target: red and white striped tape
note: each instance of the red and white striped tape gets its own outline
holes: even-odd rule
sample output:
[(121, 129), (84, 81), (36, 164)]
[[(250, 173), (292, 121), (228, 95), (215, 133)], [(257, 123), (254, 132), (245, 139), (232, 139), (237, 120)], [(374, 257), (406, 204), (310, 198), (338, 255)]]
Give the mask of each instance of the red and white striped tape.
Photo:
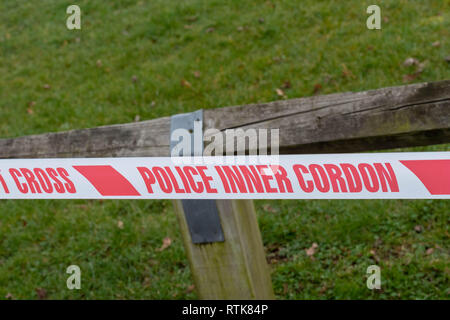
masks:
[[(150, 158), (83, 158), (61, 159), (28, 159), (0, 160), (0, 199), (217, 199), (393, 199), (397, 198), (410, 199), (426, 198), (435, 199), (450, 199), (450, 152), (424, 152), (422, 153), (386, 153), (307, 155), (282, 155), (277, 157), (277, 163), (269, 157), (265, 159), (255, 156), (184, 158), (154, 157)], [(193, 163), (186, 163), (189, 159)]]

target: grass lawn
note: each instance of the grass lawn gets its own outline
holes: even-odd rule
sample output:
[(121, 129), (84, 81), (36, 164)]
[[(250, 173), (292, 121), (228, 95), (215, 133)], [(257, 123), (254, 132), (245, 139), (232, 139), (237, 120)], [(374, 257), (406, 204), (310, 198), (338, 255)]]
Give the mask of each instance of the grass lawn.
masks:
[[(374, 1), (287, 1), (212, 0), (208, 1), (69, 0), (0, 1), (0, 137), (10, 137), (150, 119), (200, 109), (278, 100), (277, 87), (289, 98), (348, 91), (358, 91), (415, 82), (450, 79), (450, 64), (444, 60), (450, 53), (450, 0), (402, 0), (380, 1), (383, 30), (367, 30), (365, 9)], [(173, 210), (169, 201), (88, 201), (0, 200), (0, 299), (116, 299), (192, 299), (196, 296)], [(435, 200), (256, 201), (257, 211), (277, 299), (335, 298), (340, 299), (380, 298), (449, 299), (449, 238), (450, 202)], [(82, 9), (82, 30), (66, 30), (66, 6), (77, 3)], [(82, 290), (67, 290), (65, 269), (72, 264), (80, 265), (82, 273)], [(366, 268), (373, 263), (381, 266), (382, 290), (372, 291), (366, 288)], [(423, 64), (417, 73), (417, 66), (404, 66), (403, 61), (412, 56)], [(448, 144), (412, 150), (449, 150)], [(312, 258), (305, 252), (314, 242), (318, 245)], [(159, 250), (165, 237), (173, 239), (166, 250)]]

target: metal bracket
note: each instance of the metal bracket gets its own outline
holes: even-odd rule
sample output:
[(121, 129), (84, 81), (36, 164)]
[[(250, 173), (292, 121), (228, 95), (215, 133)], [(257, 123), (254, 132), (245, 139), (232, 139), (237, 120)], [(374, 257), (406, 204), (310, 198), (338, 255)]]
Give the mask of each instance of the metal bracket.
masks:
[(182, 204), (191, 237), (193, 243), (197, 244), (219, 242), (224, 242), (224, 237), (218, 211), (215, 200), (205, 199), (196, 199), (186, 200), (182, 199)]
[[(193, 243), (197, 244), (219, 242), (224, 242), (224, 237), (219, 214), (215, 200), (203, 199), (195, 199), (187, 200), (183, 199), (182, 202), (183, 209), (191, 237)], [(172, 132), (178, 129), (183, 129), (188, 131), (191, 142), (191, 155), (183, 154), (180, 156), (202, 156), (203, 152), (203, 114), (202, 109), (191, 113), (181, 114), (175, 115), (171, 117), (171, 128), (170, 149), (171, 153), (179, 142), (172, 140)]]

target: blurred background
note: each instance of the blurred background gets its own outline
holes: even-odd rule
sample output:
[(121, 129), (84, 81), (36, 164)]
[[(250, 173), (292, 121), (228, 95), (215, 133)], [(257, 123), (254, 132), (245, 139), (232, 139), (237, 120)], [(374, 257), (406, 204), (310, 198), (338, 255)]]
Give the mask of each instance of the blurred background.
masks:
[[(368, 30), (366, 8), (375, 1), (294, 1), (204, 0), (174, 1), (160, 0), (70, 1), (39, 0), (0, 1), (0, 138), (144, 120), (197, 110), (348, 91), (360, 91), (417, 82), (450, 79), (450, 0), (397, 0), (376, 2), (381, 8), (381, 30)], [(190, 299), (197, 298), (173, 209), (169, 201), (0, 200), (0, 299)], [(449, 238), (450, 202), (443, 200), (313, 200), (286, 201), (255, 201), (277, 299), (412, 299), (449, 299)], [(67, 290), (65, 269), (72, 264), (80, 265), (82, 272), (82, 290)], [(381, 266), (382, 290), (368, 290), (366, 286), (366, 268), (373, 263)], [(71, 3), (81, 7), (81, 30), (68, 30), (66, 9)], [(404, 150), (449, 151), (449, 144)]]

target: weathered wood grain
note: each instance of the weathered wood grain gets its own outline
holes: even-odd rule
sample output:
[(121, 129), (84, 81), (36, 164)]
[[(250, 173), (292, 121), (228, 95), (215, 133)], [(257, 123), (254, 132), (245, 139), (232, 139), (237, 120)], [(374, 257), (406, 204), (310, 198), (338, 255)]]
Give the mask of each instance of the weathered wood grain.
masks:
[[(214, 109), (204, 111), (204, 119), (205, 129), (212, 128), (223, 130), (234, 128), (280, 128), (280, 153), (312, 153), (353, 152), (444, 143), (450, 142), (450, 80), (438, 82), (415, 84), (354, 93), (351, 92), (249, 105)], [(0, 158), (59, 157), (146, 156), (168, 156), (169, 145), (170, 118), (166, 117), (147, 121), (63, 132), (28, 136), (9, 139), (0, 139)]]
[(226, 108), (205, 111), (205, 123), (207, 127), (225, 130), (231, 128), (279, 128), (280, 138), (280, 153), (316, 153), (353, 152), (444, 143), (450, 142), (450, 80), (437, 82), (417, 84), (406, 86), (387, 88), (355, 93), (346, 93), (321, 96)]
[(273, 291), (269, 268), (266, 261), (264, 249), (252, 200), (216, 200), (225, 241), (206, 244), (196, 244), (192, 243), (181, 201), (173, 201), (180, 227), (184, 245), (199, 298), (204, 299), (274, 299)]
[(144, 156), (168, 156), (169, 152), (170, 126), (170, 117), (166, 117), (157, 119), (139, 122), (98, 127), (94, 128), (26, 136), (9, 139), (0, 139), (0, 158), (14, 158), (47, 157), (51, 158), (64, 157), (111, 157)]

